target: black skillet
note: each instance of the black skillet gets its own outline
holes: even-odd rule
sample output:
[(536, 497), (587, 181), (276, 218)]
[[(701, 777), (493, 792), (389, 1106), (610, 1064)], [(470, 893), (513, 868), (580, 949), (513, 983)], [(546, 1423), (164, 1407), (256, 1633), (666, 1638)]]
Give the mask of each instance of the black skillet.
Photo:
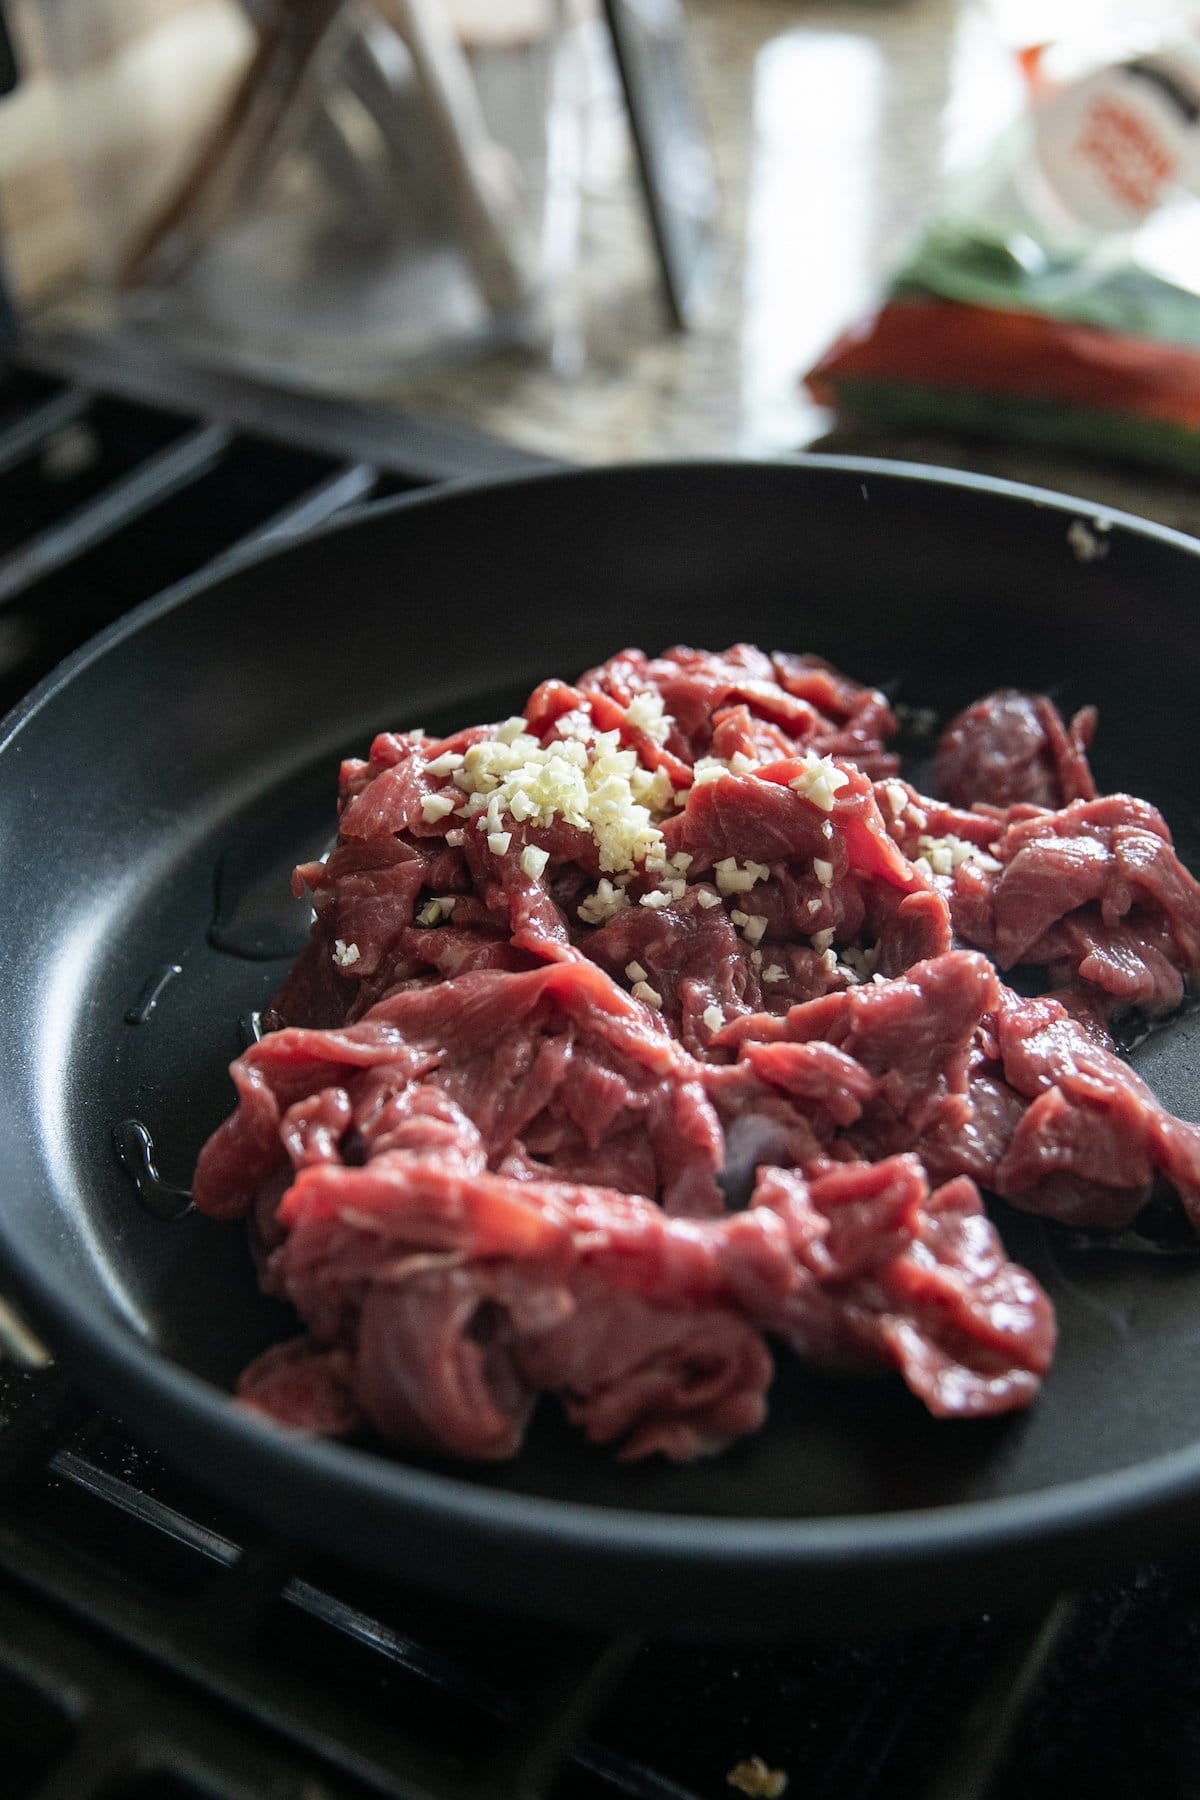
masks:
[[(287, 1316), (258, 1297), (240, 1228), (152, 1215), (113, 1153), (113, 1126), (135, 1116), (152, 1132), (164, 1182), (186, 1187), (197, 1146), (227, 1109), (240, 1020), (268, 999), (306, 928), (305, 907), (285, 899), (288, 868), (329, 836), (337, 758), (386, 724), (440, 727), (508, 712), (543, 674), (573, 673), (621, 645), (758, 643), (818, 651), (912, 705), (947, 709), (1005, 682), (1099, 703), (1098, 777), (1160, 803), (1192, 860), (1200, 847), (1200, 544), (1120, 515), (1099, 531), (1078, 504), (1005, 484), (896, 466), (813, 458), (798, 465), (629, 468), (524, 479), (387, 505), (152, 601), (70, 659), (8, 719), (0, 746), (0, 829), (7, 859), (0, 895), (0, 1248), (13, 1292), (93, 1392), (199, 1478), (304, 1538), (434, 1586), (551, 1614), (725, 1633), (762, 1628), (851, 1630), (994, 1606), (1179, 1542), (1200, 1520), (1200, 1260), (1073, 1248), (1035, 1222), (997, 1208), (1008, 1244), (1048, 1285), (1059, 1311), (1062, 1347), (1043, 1397), (1030, 1415), (986, 1424), (935, 1424), (896, 1382), (834, 1383), (781, 1359), (768, 1426), (758, 1438), (700, 1466), (627, 1468), (580, 1444), (548, 1403), (517, 1462), (476, 1471), (298, 1439), (239, 1413), (223, 1391), (248, 1355), (289, 1330)], [(1161, 1030), (1133, 1054), (1169, 1106), (1200, 1117), (1200, 1019)]]

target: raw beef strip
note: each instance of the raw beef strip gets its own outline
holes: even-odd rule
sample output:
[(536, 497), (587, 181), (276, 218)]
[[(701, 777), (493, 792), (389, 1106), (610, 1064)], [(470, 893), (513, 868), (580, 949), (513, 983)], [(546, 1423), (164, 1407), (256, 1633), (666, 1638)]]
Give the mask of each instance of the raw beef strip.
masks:
[(924, 1162), (938, 1180), (961, 1171), (1025, 1210), (1078, 1226), (1118, 1230), (1131, 1222), (1161, 1178), (1174, 1188), (1191, 1222), (1200, 1230), (1200, 1126), (1180, 1121), (1165, 1111), (1134, 1071), (1105, 1044), (1095, 1020), (1081, 1019), (1051, 996), (1027, 1000), (1001, 987), (996, 1013), (984, 1021), (972, 1051), (968, 1075), (969, 1115), (961, 1127), (938, 1119), (917, 1145)]
[[(984, 1416), (1030, 1403), (1054, 1353), (1054, 1319), (1050, 1304), (1031, 1274), (1008, 1260), (972, 1181), (961, 1177), (932, 1192), (916, 1158), (898, 1157), (871, 1165), (846, 1165), (806, 1185), (794, 1173), (766, 1170), (755, 1199), (795, 1210), (801, 1222), (815, 1212), (818, 1228), (808, 1260), (817, 1278), (800, 1284), (773, 1319), (770, 1327), (806, 1359), (835, 1363), (860, 1355), (894, 1362), (910, 1387), (938, 1417)], [(832, 1283), (821, 1280), (823, 1260), (837, 1273)]]
[(997, 1015), (997, 1038), (1004, 1079), (1029, 1102), (995, 1172), (994, 1189), (1022, 1207), (1076, 1223), (1118, 1228), (1130, 1222), (1160, 1175), (1174, 1187), (1195, 1228), (1200, 1229), (1200, 1126), (1179, 1121), (1165, 1111), (1127, 1063), (1097, 1044), (1055, 999), (1023, 1000), (1004, 991)]
[[(732, 1022), (718, 1037), (719, 1047), (738, 1047), (736, 1065), (708, 1070), (704, 1081), (729, 1136), (759, 1115), (762, 1143), (810, 1169), (830, 1157), (872, 1158), (914, 1149), (937, 1179), (968, 1175), (1026, 1210), (1078, 1224), (1117, 1228), (1134, 1218), (1160, 1176), (1175, 1188), (1189, 1216), (1200, 1229), (1200, 1127), (1172, 1118), (1138, 1077), (1100, 1038), (1094, 1022), (1080, 1021), (1054, 998), (1023, 999), (1002, 986), (983, 957), (958, 951), (911, 968), (903, 977), (794, 1007), (783, 1019), (754, 1016)], [(806, 1144), (797, 1125), (781, 1121), (780, 1095), (802, 1116), (813, 1138)]]
[[(660, 1001), (662, 1017), (693, 1054), (706, 1057), (715, 1027), (705, 1019), (714, 1009), (722, 1020), (754, 1011), (778, 1012), (797, 1002), (844, 988), (856, 976), (829, 951), (856, 942), (869, 910), (882, 924), (921, 883), (885, 832), (869, 781), (851, 769), (827, 813), (792, 788), (805, 766), (791, 758), (744, 775), (724, 774), (691, 789), (682, 809), (662, 827), (668, 854), (687, 859), (683, 895), (663, 909), (628, 906), (598, 930), (576, 939), (582, 951), (618, 978), (631, 964), (641, 968)], [(887, 935), (893, 962), (903, 941), (916, 955), (934, 942), (911, 914)], [(752, 887), (722, 894), (731, 869), (756, 871)], [(930, 895), (926, 901), (947, 920), (945, 905)]]
[(953, 951), (910, 969), (900, 978), (856, 988), (792, 1008), (784, 1018), (752, 1017), (732, 1022), (718, 1037), (721, 1047), (738, 1049), (735, 1066), (707, 1070), (704, 1083), (724, 1119), (752, 1112), (762, 1093), (787, 1094), (830, 1154), (871, 1156), (912, 1147), (940, 1122), (954, 1131), (967, 1119), (968, 1066), (978, 1028), (997, 1003), (999, 987), (993, 968), (980, 954)]
[(1024, 962), (1051, 966), (1059, 980), (1092, 983), (1115, 1003), (1159, 1013), (1179, 1005), (1185, 980), (1200, 976), (1200, 885), (1178, 860), (1167, 825), (1155, 808), (1126, 794), (1075, 802), (1055, 812), (1035, 812), (1012, 817), (990, 842), (989, 852), (999, 869), (966, 860), (955, 870), (949, 896), (953, 922), (960, 936), (991, 952), (1004, 970)]
[(238, 1399), (288, 1427), (323, 1436), (349, 1436), (362, 1428), (364, 1418), (353, 1396), (353, 1358), (344, 1348), (326, 1348), (305, 1335), (271, 1347), (255, 1359), (238, 1379)]
[[(724, 755), (753, 744), (761, 760), (801, 748), (854, 761), (871, 774), (882, 774), (896, 767), (896, 758), (884, 748), (897, 725), (884, 695), (847, 679), (817, 657), (766, 654), (752, 645), (738, 644), (718, 655), (679, 646), (652, 660), (637, 650), (625, 650), (580, 678), (579, 687), (585, 694), (604, 693), (625, 706), (640, 693), (659, 695), (673, 726), (665, 747), (689, 763), (709, 754)], [(726, 738), (723, 748), (718, 740), (722, 718), (735, 711), (745, 715), (738, 728), (749, 739)]]
[(1146, 803), (1124, 794), (1071, 803), (1055, 811), (1020, 803), (1003, 809), (980, 806), (968, 812), (925, 797), (894, 777), (875, 786), (881, 814), (892, 838), (947, 900), (957, 939), (988, 951), (1004, 970), (1026, 963), (1048, 967), (1052, 984), (1078, 994), (1092, 984), (1100, 1009), (1138, 1008), (1149, 1014), (1168, 1012), (1179, 1005), (1187, 981), (1200, 976), (1200, 886), (1179, 860), (1162, 814)]
[[(395, 1110), (411, 1081), (424, 1078), (473, 1123), (487, 1167), (498, 1168), (509, 1155), (529, 1156), (542, 1169), (576, 1180), (594, 1181), (600, 1168), (679, 1213), (714, 1213), (723, 1206), (716, 1178), (722, 1159), (721, 1128), (700, 1083), (701, 1068), (670, 1038), (652, 1010), (638, 1003), (590, 963), (580, 960), (513, 976), (485, 970), (446, 982), (415, 985), (379, 1004), (366, 1019), (337, 1031), (279, 1030), (250, 1048), (231, 1068), (240, 1104), (201, 1152), (193, 1188), (197, 1206), (218, 1217), (240, 1217), (289, 1150), (288, 1133), (302, 1133), (305, 1161), (336, 1161), (339, 1143), (352, 1131), (361, 1150), (387, 1141)], [(317, 1118), (297, 1112), (317, 1095), (343, 1094), (340, 1111)]]
[[(1031, 1400), (1053, 1352), (1050, 1304), (1026, 1272), (1007, 1262), (971, 1183), (959, 1181), (933, 1195), (915, 1158), (840, 1169), (809, 1182), (782, 1170), (765, 1170), (749, 1211), (714, 1221), (673, 1220), (645, 1199), (608, 1190), (472, 1172), (416, 1151), (390, 1150), (355, 1168), (317, 1161), (301, 1168), (279, 1211), (286, 1235), (268, 1265), (269, 1288), (292, 1301), (314, 1334), (310, 1355), (323, 1374), (330, 1344), (352, 1351), (351, 1401), (378, 1430), (409, 1444), (471, 1458), (507, 1457), (518, 1449), (538, 1392), (560, 1393), (570, 1416), (594, 1442), (618, 1442), (627, 1459), (657, 1452), (682, 1461), (713, 1450), (761, 1425), (772, 1365), (759, 1331), (775, 1332), (811, 1361), (835, 1367), (894, 1366), (935, 1413), (964, 1416), (999, 1412)], [(270, 1411), (273, 1365), (247, 1370), (241, 1390)]]
[(1097, 716), (1094, 707), (1083, 708), (1066, 726), (1049, 698), (1003, 689), (974, 703), (950, 722), (939, 741), (934, 768), (934, 788), (949, 801), (964, 808), (978, 801), (1005, 807), (1020, 801), (1055, 808), (1077, 799), (1094, 799), (1096, 791), (1086, 754), (1094, 734)]

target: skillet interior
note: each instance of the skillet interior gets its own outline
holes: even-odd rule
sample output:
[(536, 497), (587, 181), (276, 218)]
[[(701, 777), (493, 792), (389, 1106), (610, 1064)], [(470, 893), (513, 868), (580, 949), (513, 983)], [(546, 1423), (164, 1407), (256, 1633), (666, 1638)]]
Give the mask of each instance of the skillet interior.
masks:
[[(305, 928), (306, 907), (281, 900), (292, 863), (328, 838), (337, 758), (384, 724), (446, 726), (509, 711), (543, 674), (571, 674), (625, 643), (722, 645), (736, 639), (820, 652), (907, 702), (946, 710), (1004, 682), (1051, 691), (1065, 708), (1094, 699), (1102, 710), (1095, 766), (1103, 788), (1127, 787), (1161, 804), (1193, 865), (1200, 845), (1200, 780), (1195, 761), (1200, 639), (1194, 628), (1198, 545), (1118, 520), (1098, 561), (1079, 562), (1066, 536), (1076, 510), (1017, 489), (831, 461), (827, 464), (636, 469), (555, 476), (385, 507), (150, 607), (57, 677), (19, 717), (0, 754), (0, 819), (11, 859), (1, 899), (3, 1202), (0, 1235), (35, 1311), (80, 1348), (100, 1316), (123, 1325), (121, 1399), (187, 1458), (199, 1444), (143, 1388), (131, 1340), (222, 1386), (254, 1350), (288, 1330), (288, 1315), (258, 1296), (240, 1231), (192, 1216), (168, 1225), (142, 1210), (109, 1145), (114, 1123), (135, 1114), (152, 1129), (164, 1177), (186, 1186), (196, 1148), (228, 1107), (239, 1017), (267, 1000)], [(1200, 1492), (1200, 1262), (1063, 1252), (1038, 1224), (998, 1209), (1007, 1244), (1052, 1291), (1062, 1328), (1058, 1361), (1040, 1404), (1024, 1419), (939, 1426), (894, 1383), (844, 1384), (812, 1377), (781, 1357), (768, 1430), (722, 1459), (688, 1468), (621, 1468), (565, 1431), (548, 1405), (516, 1464), (455, 1474), (454, 1485), (704, 1519), (851, 1520), (1030, 1495), (1012, 1529), (1035, 1531), (1046, 1491), (1183, 1451)], [(1140, 1051), (1144, 1072), (1174, 1111), (1200, 1118), (1200, 1020), (1157, 1034)], [(817, 1542), (800, 1525), (779, 1546), (780, 1599)], [(148, 978), (169, 963), (182, 966), (143, 1025), (125, 1022)], [(331, 1450), (328, 1477), (353, 1509), (360, 1461)], [(390, 1505), (404, 1506), (406, 1468), (384, 1463)], [(212, 946), (214, 907), (225, 939), (258, 960)], [(86, 1373), (112, 1393), (111, 1355)], [(420, 1534), (392, 1558), (412, 1572)], [(706, 1538), (717, 1561), (727, 1541), (715, 1525)]]

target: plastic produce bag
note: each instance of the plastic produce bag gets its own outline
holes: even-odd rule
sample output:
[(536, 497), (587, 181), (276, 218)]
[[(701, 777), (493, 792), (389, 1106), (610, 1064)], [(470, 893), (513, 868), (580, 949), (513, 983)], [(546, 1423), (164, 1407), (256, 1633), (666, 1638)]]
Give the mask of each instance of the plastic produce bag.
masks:
[(986, 158), (954, 182), (874, 315), (844, 333), (805, 379), (814, 398), (842, 413), (893, 426), (978, 430), (1200, 471), (1200, 21), (1196, 29), (1119, 59), (1063, 73), (1052, 48), (1025, 51), (1026, 106)]

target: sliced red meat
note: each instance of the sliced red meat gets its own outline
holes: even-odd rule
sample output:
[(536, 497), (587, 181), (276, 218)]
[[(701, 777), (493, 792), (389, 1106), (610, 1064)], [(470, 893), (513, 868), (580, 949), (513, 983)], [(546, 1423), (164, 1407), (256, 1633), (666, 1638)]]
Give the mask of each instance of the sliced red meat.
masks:
[(939, 794), (962, 808), (981, 801), (1004, 807), (1020, 801), (1056, 809), (1076, 799), (1092, 799), (1096, 792), (1086, 756), (1096, 725), (1095, 708), (1085, 708), (1074, 716), (1068, 729), (1051, 701), (1044, 696), (1003, 689), (973, 704), (950, 722), (939, 741), (934, 768), (934, 784)]
[(778, 1169), (764, 1171), (749, 1211), (720, 1220), (674, 1220), (648, 1201), (607, 1190), (449, 1170), (429, 1157), (391, 1150), (358, 1169), (312, 1163), (299, 1172), (279, 1211), (286, 1235), (270, 1261), (271, 1290), (289, 1298), (320, 1339), (354, 1346), (352, 1401), (381, 1432), (420, 1447), (484, 1460), (513, 1454), (539, 1391), (561, 1394), (571, 1417), (597, 1442), (619, 1442), (627, 1458), (657, 1452), (682, 1459), (713, 1450), (761, 1424), (772, 1366), (760, 1334), (775, 1332), (816, 1362), (894, 1365), (937, 1412), (995, 1412), (1029, 1400), (1048, 1361), (1052, 1336), (1048, 1304), (1028, 1275), (1005, 1261), (969, 1182), (932, 1195), (915, 1158), (838, 1170), (807, 1183)]
[(353, 1362), (346, 1349), (324, 1347), (306, 1336), (272, 1346), (255, 1359), (240, 1376), (236, 1390), (238, 1400), (285, 1426), (320, 1436), (349, 1436), (362, 1427), (362, 1414), (353, 1397)]
[[(821, 1044), (836, 1047), (874, 1076), (873, 1094), (898, 1115), (913, 1116), (946, 1094), (965, 1094), (969, 1050), (980, 1018), (994, 1006), (999, 989), (993, 969), (982, 956), (967, 952), (954, 952), (909, 969), (904, 976), (878, 985), (865, 985), (794, 1008), (782, 1020), (751, 1018), (734, 1022), (721, 1033), (721, 1043), (739, 1046), (739, 1053), (764, 1072), (770, 1070), (772, 1056), (789, 1044)], [(710, 1085), (721, 1078), (716, 1071), (708, 1077)]]
[(985, 1188), (995, 1190), (997, 1169), (1025, 1112), (1026, 1101), (1007, 1084), (996, 1063), (983, 1054), (974, 1054), (968, 1067), (966, 1116), (947, 1115), (935, 1121), (921, 1136), (920, 1154), (933, 1179), (943, 1181), (959, 1175), (966, 1176)]
[(593, 1444), (620, 1443), (619, 1458), (630, 1462), (657, 1453), (679, 1463), (718, 1453), (735, 1439), (758, 1431), (767, 1416), (766, 1392), (773, 1374), (773, 1361), (760, 1333), (735, 1312), (718, 1306), (701, 1310), (664, 1308), (655, 1298), (613, 1293), (601, 1284), (578, 1290), (570, 1317), (521, 1343), (520, 1370), (538, 1388), (563, 1394), (567, 1415)]
[(1101, 897), (1107, 888), (1112, 863), (1111, 850), (1100, 841), (1085, 836), (1058, 838), (1048, 835), (1017, 851), (998, 877), (992, 896), (995, 917), (994, 950), (1001, 967), (1008, 968), (1023, 960), (1053, 922)]
[(882, 977), (895, 977), (903, 974), (917, 963), (929, 961), (951, 951), (953, 940), (949, 907), (941, 893), (920, 891), (901, 896), (889, 889), (881, 889), (875, 894), (876, 970)]
[(1058, 923), (1029, 950), (1028, 961), (1050, 965), (1060, 974), (1055, 993), (1072, 992), (1077, 996), (1089, 987), (1095, 1008), (1102, 1008), (1105, 1003), (1139, 1007), (1150, 1015), (1173, 1011), (1180, 1004), (1184, 993), (1184, 972), (1171, 960), (1175, 946), (1161, 924), (1144, 917), (1129, 923), (1105, 923), (1099, 909), (1087, 907)]
[(998, 871), (966, 862), (956, 870), (949, 896), (953, 924), (960, 937), (989, 951), (1005, 970), (1023, 962), (1054, 965), (1060, 981), (1091, 982), (1116, 1005), (1136, 1005), (1154, 1013), (1178, 1006), (1186, 979), (1200, 977), (1200, 885), (1177, 858), (1166, 824), (1154, 808), (1126, 794), (1073, 803), (1055, 812), (1015, 809), (989, 846)]
[(1017, 1205), (1076, 1223), (1116, 1228), (1135, 1217), (1158, 1176), (1175, 1186), (1185, 1207), (1195, 1217), (1200, 1167), (1200, 1126), (1184, 1124), (1168, 1115), (1129, 1065), (1099, 1043), (1055, 999), (1023, 1000), (1004, 992), (997, 1013), (997, 1038), (1004, 1079), (1015, 1092), (1030, 1101), (995, 1171), (992, 1186)]
[(482, 972), (444, 983), (415, 986), (384, 1001), (364, 1020), (339, 1032), (287, 1029), (268, 1035), (232, 1066), (239, 1108), (211, 1138), (198, 1163), (193, 1193), (200, 1209), (225, 1218), (248, 1211), (258, 1186), (278, 1165), (286, 1149), (281, 1136), (288, 1107), (334, 1085), (348, 1094), (355, 1130), (374, 1134), (380, 1112), (418, 1078), (426, 1079), (470, 1120), (493, 1167), (524, 1137), (549, 1169), (568, 1175), (593, 1168), (596, 1151), (608, 1138), (632, 1131), (647, 1154), (651, 1189), (664, 1205), (678, 1212), (707, 1213), (721, 1207), (715, 1176), (723, 1159), (720, 1126), (698, 1080), (701, 1070), (668, 1036), (651, 1010), (629, 997), (596, 967), (583, 962), (549, 965), (521, 976)]
[(817, 732), (812, 747), (820, 753), (855, 762), (866, 774), (879, 777), (898, 767), (898, 757), (882, 748), (897, 730), (897, 721), (883, 693), (858, 685), (816, 656), (776, 653), (771, 659), (777, 679), (788, 692), (812, 705), (833, 726)]
[[(381, 1434), (414, 1447), (472, 1460), (499, 1460), (516, 1454), (532, 1411), (536, 1392), (520, 1373), (509, 1346), (491, 1327), (500, 1302), (492, 1297), (486, 1276), (461, 1268), (424, 1268), (418, 1265), (402, 1283), (399, 1275), (369, 1284), (351, 1328), (355, 1336), (354, 1391), (363, 1413)], [(502, 1270), (496, 1286), (501, 1294), (505, 1287)]]
[(638, 651), (625, 651), (580, 678), (581, 690), (606, 693), (625, 705), (640, 692), (660, 695), (674, 726), (666, 748), (689, 761), (708, 754), (726, 755), (713, 741), (721, 715), (742, 707), (755, 723), (746, 728), (758, 751), (777, 739), (757, 736), (758, 726), (767, 725), (783, 736), (787, 744), (852, 760), (869, 773), (882, 774), (896, 766), (896, 758), (884, 748), (897, 726), (884, 695), (853, 682), (817, 658), (780, 655), (770, 658), (752, 645), (739, 644), (718, 655), (678, 646), (653, 661)]
[(662, 1015), (693, 1055), (707, 1056), (714, 1033), (703, 1017), (714, 1006), (723, 1020), (759, 1007), (765, 997), (758, 970), (751, 961), (751, 945), (736, 931), (724, 906), (703, 906), (695, 886), (680, 901), (662, 910), (628, 906), (587, 938), (586, 954), (619, 981), (628, 979), (626, 972), (632, 964), (646, 972), (643, 978), (660, 997)]
[(801, 1231), (811, 1231), (813, 1279), (801, 1283), (776, 1314), (772, 1327), (802, 1356), (836, 1365), (887, 1359), (898, 1367), (907, 1384), (937, 1416), (984, 1416), (1029, 1404), (1054, 1354), (1054, 1317), (1048, 1300), (1029, 1272), (1008, 1261), (973, 1183), (962, 1177), (930, 1194), (920, 1163), (900, 1156), (873, 1166), (849, 1166), (807, 1184), (780, 1170), (767, 1171), (755, 1197), (780, 1208)]
[[(939, 749), (940, 801), (896, 778), (887, 700), (815, 660), (735, 645), (724, 653), (626, 651), (574, 683), (542, 682), (517, 723), (474, 727), (443, 740), (386, 732), (340, 771), (338, 845), (295, 877), (316, 913), (311, 939), (267, 1017), (272, 1029), (232, 1067), (238, 1106), (201, 1152), (193, 1191), (202, 1212), (246, 1218), (265, 1290), (294, 1306), (309, 1335), (258, 1357), (238, 1384), (244, 1402), (295, 1428), (338, 1434), (371, 1429), (430, 1453), (488, 1460), (516, 1453), (540, 1396), (553, 1394), (583, 1435), (625, 1457), (706, 1455), (763, 1423), (773, 1337), (818, 1365), (893, 1368), (938, 1416), (993, 1414), (1031, 1401), (1051, 1358), (1054, 1317), (1032, 1277), (1006, 1260), (975, 1183), (1053, 1219), (1118, 1228), (1166, 1181), (1200, 1230), (1200, 1128), (1171, 1118), (1113, 1050), (1106, 1017), (1117, 1006), (1165, 1011), (1200, 972), (1200, 893), (1155, 809), (1124, 794), (1096, 799), (1085, 759), (1095, 715), (1063, 723), (1048, 700), (1012, 693), (990, 696), (950, 725)], [(599, 815), (516, 794), (475, 817), (472, 786), (533, 757), (532, 786), (554, 753), (546, 792), (579, 792), (570, 764), (604, 786)], [(1041, 963), (1066, 1003), (1009, 993), (979, 949), (1002, 964)]]

